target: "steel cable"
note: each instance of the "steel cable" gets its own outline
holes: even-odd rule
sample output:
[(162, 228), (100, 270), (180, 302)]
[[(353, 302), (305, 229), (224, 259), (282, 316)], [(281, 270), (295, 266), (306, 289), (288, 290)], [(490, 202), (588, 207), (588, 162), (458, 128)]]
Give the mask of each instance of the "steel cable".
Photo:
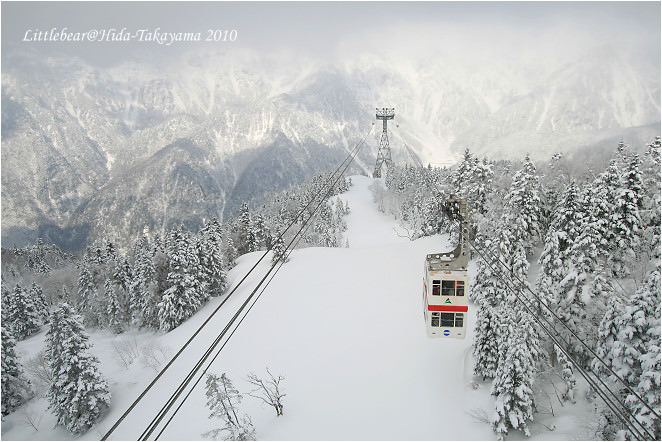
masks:
[[(316, 194), (298, 213), (291, 222), (280, 234), (273, 242), (272, 246), (268, 248), (226, 297), (212, 312), (197, 330), (193, 334), (166, 365), (149, 384), (102, 438), (101, 440), (106, 440), (132, 411), (163, 375), (180, 356), (183, 352), (205, 327), (221, 308), (269, 253), (277, 241), (281, 240), (287, 231), (296, 224), (298, 220), (312, 204), (316, 199)], [(339, 170), (344, 167), (343, 172), (355, 157), (371, 131), (373, 126), (368, 131), (347, 156), (334, 171), (327, 180), (327, 184)]]

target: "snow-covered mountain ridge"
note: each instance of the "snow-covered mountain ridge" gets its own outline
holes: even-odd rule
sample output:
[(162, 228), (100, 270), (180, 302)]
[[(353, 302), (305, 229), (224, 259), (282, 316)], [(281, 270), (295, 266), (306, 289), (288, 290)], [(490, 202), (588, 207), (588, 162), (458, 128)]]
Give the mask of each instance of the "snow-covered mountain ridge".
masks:
[[(203, 217), (232, 214), (243, 200), (290, 185), (337, 164), (371, 126), (375, 107), (395, 106), (397, 127), (391, 124), (394, 161), (407, 161), (403, 143), (412, 147), (425, 163), (453, 164), (465, 148), (493, 158), (547, 157), (551, 150), (567, 151), (626, 136), (632, 145), (659, 133), (660, 109), (659, 67), (629, 55), (584, 57), (554, 68), (510, 63), (512, 59), (482, 66), (465, 59), (441, 55), (416, 61), (403, 61), (368, 53), (339, 65), (294, 57), (287, 58), (240, 51), (189, 53), (168, 65), (156, 66), (134, 62), (103, 70), (73, 59), (36, 59), (27, 54), (10, 57), (2, 73), (2, 166), (3, 244), (22, 244), (39, 236), (74, 249), (100, 237), (125, 237), (141, 230), (143, 224), (155, 228), (183, 222), (194, 228)], [(376, 154), (378, 125), (353, 170), (370, 171)]]

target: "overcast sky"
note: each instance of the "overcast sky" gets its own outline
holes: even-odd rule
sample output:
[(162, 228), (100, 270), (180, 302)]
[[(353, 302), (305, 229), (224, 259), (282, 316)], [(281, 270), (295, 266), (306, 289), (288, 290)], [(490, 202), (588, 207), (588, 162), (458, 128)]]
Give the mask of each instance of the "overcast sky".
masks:
[[(355, 50), (368, 49), (373, 51), (394, 46), (411, 47), (459, 44), (460, 40), (474, 40), (477, 45), (488, 45), (501, 30), (515, 40), (521, 33), (524, 45), (535, 35), (552, 35), (551, 41), (557, 40), (570, 47), (586, 41), (625, 41), (637, 45), (659, 58), (660, 46), (660, 2), (621, 2), (342, 2), (29, 2), (2, 2), (2, 49), (4, 54), (17, 49), (78, 56), (97, 66), (110, 66), (128, 59), (163, 58), (173, 57), (194, 47), (225, 45), (226, 49), (248, 48), (266, 52), (285, 50), (313, 55), (326, 56), (337, 53), (339, 47)], [(82, 33), (95, 30), (99, 36), (113, 31), (132, 35), (131, 42), (70, 42), (36, 41), (39, 31), (49, 34), (52, 30), (56, 32)], [(166, 33), (200, 33), (201, 38), (213, 37), (213, 32), (236, 30), (237, 39), (233, 42), (175, 42), (170, 45), (144, 41), (159, 30), (163, 42), (167, 42)], [(440, 40), (445, 31), (447, 39)]]

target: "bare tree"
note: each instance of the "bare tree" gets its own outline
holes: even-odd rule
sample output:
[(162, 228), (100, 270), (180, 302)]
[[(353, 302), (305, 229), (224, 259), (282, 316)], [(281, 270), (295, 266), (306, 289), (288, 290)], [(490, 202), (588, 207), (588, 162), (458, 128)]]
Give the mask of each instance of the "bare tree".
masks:
[(163, 363), (167, 361), (170, 354), (170, 348), (158, 342), (151, 342), (141, 347), (142, 355), (140, 356), (140, 360), (144, 368), (149, 367), (158, 372)]
[(114, 355), (117, 360), (123, 365), (125, 369), (128, 369), (135, 359), (139, 357), (140, 353), (137, 341), (135, 337), (131, 338), (127, 338), (117, 341), (112, 342), (112, 347), (114, 351)]
[(280, 392), (280, 382), (285, 378), (279, 375), (276, 379), (267, 367), (266, 370), (270, 378), (265, 381), (261, 379), (256, 375), (252, 373), (248, 376), (248, 381), (257, 388), (256, 388), (247, 395), (260, 399), (275, 409), (278, 417), (279, 416), (283, 415), (283, 411), (282, 398), (286, 396), (286, 394)]
[(33, 428), (35, 432), (39, 431), (39, 426), (43, 417), (43, 413), (42, 410), (36, 410), (34, 406), (26, 406), (20, 409), (19, 414), (22, 418), (24, 422), (28, 424)]
[(43, 396), (53, 381), (51, 370), (47, 360), (45, 357), (45, 352), (42, 350), (36, 354), (31, 358), (28, 359), (24, 365), (24, 369), (33, 386), (37, 396)]

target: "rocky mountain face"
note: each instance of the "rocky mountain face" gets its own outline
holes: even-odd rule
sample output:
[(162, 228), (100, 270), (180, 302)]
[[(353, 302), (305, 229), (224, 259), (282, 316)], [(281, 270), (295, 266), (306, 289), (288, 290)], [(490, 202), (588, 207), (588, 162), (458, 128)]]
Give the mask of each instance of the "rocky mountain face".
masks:
[[(226, 53), (192, 53), (164, 66), (130, 63), (102, 70), (73, 59), (38, 59), (28, 54), (11, 55), (2, 67), (2, 246), (22, 245), (38, 237), (74, 250), (96, 240), (134, 237), (146, 226), (158, 230), (182, 223), (194, 229), (210, 216), (226, 217), (235, 214), (242, 201), (260, 202), (266, 192), (282, 189), (336, 166), (372, 126), (375, 107), (395, 106), (397, 119), (389, 125), (394, 161), (407, 161), (406, 142), (425, 163), (452, 164), (466, 148), (490, 158), (521, 158), (527, 151), (535, 158), (546, 159), (554, 151), (570, 152), (579, 146), (592, 146), (622, 138), (634, 145), (660, 133), (660, 65), (626, 54), (593, 53), (551, 70), (504, 62), (484, 65), (443, 57), (403, 63), (370, 53), (336, 66), (296, 58), (284, 59), (234, 51)], [(376, 123), (351, 172), (372, 172), (382, 124)]]

